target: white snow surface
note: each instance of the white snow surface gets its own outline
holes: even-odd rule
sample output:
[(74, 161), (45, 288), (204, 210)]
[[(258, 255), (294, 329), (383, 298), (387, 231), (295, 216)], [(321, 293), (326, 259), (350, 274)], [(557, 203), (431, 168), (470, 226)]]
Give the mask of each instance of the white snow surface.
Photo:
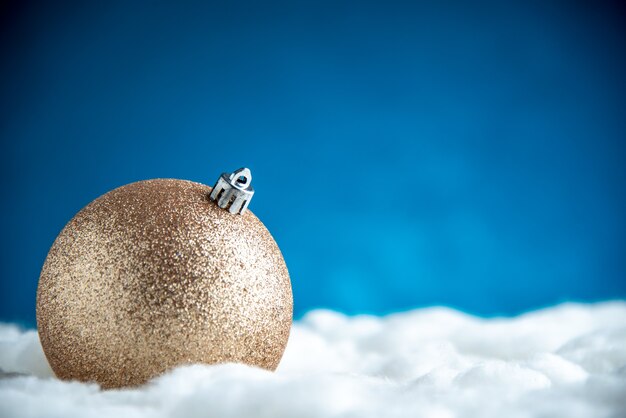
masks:
[(349, 316), (326, 310), (313, 311), (295, 323), (285, 355), (278, 370), (271, 372), (236, 364), (187, 366), (176, 369), (139, 388), (103, 391), (96, 384), (62, 381), (54, 378), (44, 356), (35, 330), (22, 330), (12, 324), (0, 324), (0, 417), (61, 417), (65, 418), (114, 417), (272, 417), (626, 417), (626, 301), (612, 301), (593, 304), (564, 304), (509, 318), (482, 319), (446, 308), (428, 308), (382, 316)]

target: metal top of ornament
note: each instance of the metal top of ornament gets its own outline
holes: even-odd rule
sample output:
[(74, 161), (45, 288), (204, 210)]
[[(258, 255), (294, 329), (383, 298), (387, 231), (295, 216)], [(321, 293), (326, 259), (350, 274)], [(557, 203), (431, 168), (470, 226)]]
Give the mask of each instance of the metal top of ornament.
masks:
[(251, 199), (254, 194), (254, 190), (251, 185), (252, 176), (249, 168), (241, 168), (231, 173), (222, 173), (212, 190), (210, 195), (210, 199), (216, 202), (219, 207), (226, 209), (231, 213), (236, 214), (242, 214), (246, 211)]

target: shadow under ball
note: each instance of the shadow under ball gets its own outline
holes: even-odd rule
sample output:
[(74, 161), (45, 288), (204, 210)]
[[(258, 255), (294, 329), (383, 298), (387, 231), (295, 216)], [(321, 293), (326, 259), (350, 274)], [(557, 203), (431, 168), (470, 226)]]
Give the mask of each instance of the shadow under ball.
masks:
[(159, 179), (138, 182), (123, 186), (100, 197), (81, 210), (65, 227), (54, 242), (42, 269), (37, 294), (37, 323), (42, 346), (52, 369), (59, 378), (96, 382), (106, 388), (138, 385), (176, 366), (184, 364), (237, 362), (272, 370), (277, 367), (286, 346), (292, 321), (293, 298), (289, 276), (282, 254), (268, 230), (249, 210), (242, 215), (228, 213), (209, 199), (210, 187), (183, 180)]

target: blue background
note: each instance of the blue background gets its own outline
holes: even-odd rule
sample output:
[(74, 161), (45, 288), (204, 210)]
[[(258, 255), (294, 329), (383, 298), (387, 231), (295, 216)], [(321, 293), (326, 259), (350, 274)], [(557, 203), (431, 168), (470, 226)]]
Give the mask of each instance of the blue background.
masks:
[(314, 307), (327, 307), (350, 313), (383, 313), (439, 303), (483, 315), (512, 314), (565, 300), (594, 300), (626, 297), (625, 228), (626, 53), (625, 14), (616, 2), (479, 1), (395, 2), (289, 0), (266, 2), (105, 2), (101, 4), (8, 2), (2, 4), (0, 87), (0, 232), (0, 318), (33, 325), (37, 277), (50, 245), (65, 223), (89, 201), (118, 186), (141, 179), (164, 177), (188, 179), (212, 185), (219, 173), (245, 165), (252, 169), (256, 194), (251, 206), (279, 242), (291, 272), (297, 316)]

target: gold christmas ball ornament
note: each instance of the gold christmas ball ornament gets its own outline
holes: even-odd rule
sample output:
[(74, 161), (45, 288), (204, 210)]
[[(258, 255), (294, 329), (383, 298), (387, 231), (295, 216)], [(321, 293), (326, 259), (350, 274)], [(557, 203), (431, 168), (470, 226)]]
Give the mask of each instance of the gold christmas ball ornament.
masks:
[(293, 302), (289, 274), (280, 250), (269, 232), (254, 214), (246, 210), (253, 193), (249, 169), (240, 169), (231, 174), (222, 174), (214, 188), (188, 181), (168, 179), (147, 180), (123, 186), (98, 198), (85, 207), (66, 225), (53, 244), (42, 269), (37, 294), (37, 322), (42, 346), (52, 368), (59, 378), (96, 382), (106, 388), (138, 385), (176, 366), (191, 363), (213, 363), (237, 362), (274, 370), (282, 357), (291, 327)]

